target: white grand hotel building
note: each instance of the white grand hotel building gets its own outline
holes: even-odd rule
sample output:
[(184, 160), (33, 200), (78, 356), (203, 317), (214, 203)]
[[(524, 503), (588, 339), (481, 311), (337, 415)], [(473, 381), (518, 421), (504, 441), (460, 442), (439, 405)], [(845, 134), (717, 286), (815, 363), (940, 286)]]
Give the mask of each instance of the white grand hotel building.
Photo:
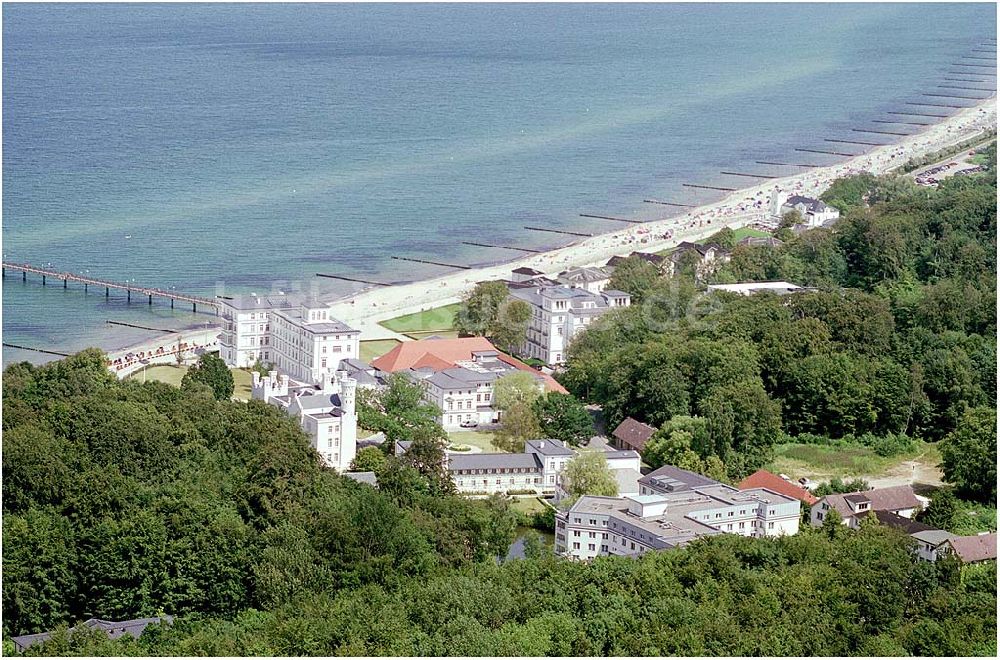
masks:
[(221, 331), (219, 336), (220, 356), (229, 366), (248, 369), (259, 363), (271, 370), (266, 377), (254, 372), (252, 397), (280, 407), (297, 419), (326, 465), (340, 471), (347, 470), (356, 453), (357, 423), (355, 396), (358, 381), (350, 371), (358, 365), (360, 346), (360, 332), (329, 316), (327, 307), (300, 297), (285, 295), (248, 295), (220, 298)]

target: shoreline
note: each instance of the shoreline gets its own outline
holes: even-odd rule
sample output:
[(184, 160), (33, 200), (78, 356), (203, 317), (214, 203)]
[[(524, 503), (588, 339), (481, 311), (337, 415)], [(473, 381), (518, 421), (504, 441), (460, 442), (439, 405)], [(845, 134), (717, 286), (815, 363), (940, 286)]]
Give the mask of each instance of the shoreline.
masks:
[(693, 208), (684, 213), (581, 239), (550, 251), (417, 281), (366, 289), (358, 293), (329, 300), (331, 315), (360, 330), (365, 339), (406, 339), (380, 325), (380, 321), (457, 302), (479, 281), (506, 279), (514, 268), (531, 267), (551, 276), (569, 268), (602, 265), (613, 256), (634, 251), (657, 252), (671, 248), (683, 241), (696, 241), (710, 236), (725, 227), (736, 229), (766, 219), (771, 191), (817, 196), (836, 179), (865, 171), (878, 175), (898, 169), (911, 160), (954, 146), (996, 127), (996, 96), (992, 97), (899, 140), (837, 163), (793, 174), (736, 190), (720, 200)]
[[(994, 96), (907, 136), (898, 142), (878, 147), (869, 152), (826, 166), (814, 168), (733, 191), (719, 200), (695, 207), (668, 217), (576, 240), (552, 250), (425, 279), (362, 289), (357, 293), (325, 299), (331, 314), (361, 332), (364, 340), (392, 339), (405, 341), (409, 338), (381, 326), (381, 321), (458, 302), (479, 281), (508, 278), (512, 269), (520, 267), (535, 268), (550, 276), (569, 268), (588, 266), (603, 266), (610, 257), (636, 251), (657, 252), (672, 248), (682, 241), (697, 241), (708, 237), (725, 227), (736, 229), (767, 219), (770, 194), (775, 190), (797, 194), (818, 196), (834, 179), (864, 171), (883, 174), (902, 167), (909, 161), (963, 142), (996, 127), (996, 100)], [(178, 333), (141, 340), (127, 345), (105, 349), (111, 363), (131, 353), (164, 351), (163, 359), (171, 357), (168, 346), (178, 341), (196, 343), (200, 349), (216, 344), (219, 327), (186, 327)], [(145, 365), (133, 359), (120, 373), (129, 373)], [(201, 335), (215, 332), (215, 341)]]

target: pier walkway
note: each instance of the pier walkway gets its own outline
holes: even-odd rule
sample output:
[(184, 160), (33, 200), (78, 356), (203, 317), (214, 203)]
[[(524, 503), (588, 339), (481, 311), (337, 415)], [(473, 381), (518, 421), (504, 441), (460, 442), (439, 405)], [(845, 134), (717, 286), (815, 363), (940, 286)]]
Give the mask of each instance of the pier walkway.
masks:
[(105, 288), (105, 296), (109, 297), (111, 289), (125, 291), (130, 302), (133, 293), (148, 297), (148, 304), (152, 304), (154, 297), (169, 299), (172, 309), (177, 301), (192, 304), (192, 312), (197, 312), (197, 305), (210, 306), (218, 311), (219, 305), (218, 301), (213, 299), (185, 294), (174, 291), (128, 283), (105, 280), (68, 272), (62, 272), (29, 264), (3, 261), (2, 266), (2, 273), (5, 278), (8, 270), (21, 272), (23, 281), (27, 281), (27, 277), (29, 273), (42, 276), (42, 285), (46, 285), (46, 278), (54, 278), (63, 281), (63, 288), (67, 288), (69, 282), (83, 283), (85, 290), (91, 285)]

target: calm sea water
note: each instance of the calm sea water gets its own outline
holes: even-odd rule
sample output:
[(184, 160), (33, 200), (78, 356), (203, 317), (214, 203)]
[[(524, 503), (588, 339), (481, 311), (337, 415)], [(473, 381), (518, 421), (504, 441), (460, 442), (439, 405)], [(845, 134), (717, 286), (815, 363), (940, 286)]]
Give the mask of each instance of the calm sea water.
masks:
[[(220, 283), (229, 293), (321, 285), (324, 291), (348, 294), (351, 285), (313, 277), (318, 272), (393, 280), (431, 276), (443, 269), (391, 260), (390, 254), (469, 263), (507, 260), (518, 253), (459, 245), (462, 239), (549, 248), (561, 244), (559, 235), (522, 231), (524, 224), (611, 231), (622, 225), (578, 218), (580, 212), (651, 218), (664, 216), (666, 208), (641, 203), (650, 195), (692, 204), (713, 200), (711, 192), (682, 188), (681, 183), (747, 184), (719, 174), (720, 169), (762, 171), (754, 159), (789, 159), (794, 147), (817, 147), (931, 89), (950, 62), (996, 34), (995, 7), (988, 5), (690, 5), (638, 6), (24, 5), (3, 5), (3, 257), (212, 296)], [(8, 276), (3, 285), (3, 341), (58, 350), (121, 345), (150, 335), (106, 325), (108, 319), (162, 327), (182, 326), (208, 318), (79, 290)], [(36, 354), (4, 349), (3, 361), (45, 359)], [(834, 162), (818, 154), (811, 162)]]

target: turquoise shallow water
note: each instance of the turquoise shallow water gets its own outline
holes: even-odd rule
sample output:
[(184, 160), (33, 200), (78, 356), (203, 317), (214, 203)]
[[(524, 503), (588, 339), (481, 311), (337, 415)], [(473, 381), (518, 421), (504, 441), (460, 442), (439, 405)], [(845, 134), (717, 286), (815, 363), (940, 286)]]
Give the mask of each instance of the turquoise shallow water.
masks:
[[(947, 64), (996, 34), (995, 7), (988, 5), (510, 5), (506, 6), (300, 5), (3, 5), (3, 251), (6, 258), (203, 294), (319, 286), (332, 293), (349, 293), (352, 285), (314, 278), (316, 271), (377, 279), (413, 279), (443, 272), (441, 268), (390, 260), (391, 254), (464, 263), (507, 260), (517, 253), (460, 245), (465, 240), (554, 248), (560, 236), (521, 230), (525, 224), (591, 231), (620, 229), (617, 223), (579, 218), (579, 212), (658, 218), (666, 209), (641, 202), (652, 196), (688, 203), (711, 202), (714, 193), (681, 187), (685, 181), (742, 187), (748, 181), (724, 177), (719, 170), (765, 171), (754, 159), (788, 159), (795, 147), (823, 148), (823, 137), (841, 137), (939, 84)], [(8, 276), (3, 285), (3, 341), (58, 350), (121, 345), (150, 335), (106, 325), (107, 319), (171, 328), (206, 320), (162, 305), (147, 306)], [(5, 348), (3, 362), (44, 357)], [(810, 162), (833, 162), (833, 157), (817, 155)]]

